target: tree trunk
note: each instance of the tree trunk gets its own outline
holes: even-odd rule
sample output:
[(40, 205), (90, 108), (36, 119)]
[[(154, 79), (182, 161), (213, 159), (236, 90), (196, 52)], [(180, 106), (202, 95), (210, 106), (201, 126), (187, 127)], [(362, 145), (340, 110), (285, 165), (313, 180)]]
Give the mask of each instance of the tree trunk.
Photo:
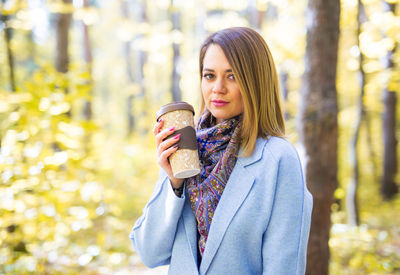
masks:
[[(287, 104), (289, 95), (289, 87), (288, 83), (289, 79), (289, 75), (287, 71), (285, 70), (281, 70), (279, 80), (280, 78), (280, 88), (282, 97), (285, 104)], [(285, 120), (289, 120), (291, 118), (289, 112), (286, 111), (285, 110), (284, 115)]]
[(249, 25), (253, 28), (257, 30), (261, 30), (262, 26), (263, 16), (264, 13), (261, 11), (257, 9), (257, 1), (255, 0), (252, 0), (248, 1), (248, 10), (247, 12), (248, 14), (247, 18), (248, 16)]
[[(147, 51), (139, 49), (135, 53), (135, 75), (134, 82), (140, 85), (140, 92), (133, 97), (132, 95), (130, 102), (133, 104), (128, 105), (129, 109), (137, 112), (133, 115), (135, 116), (136, 125), (142, 119), (146, 119), (146, 107), (148, 103), (146, 98), (146, 94), (144, 74), (144, 67), (147, 61)], [(136, 16), (139, 18), (140, 23), (148, 22), (147, 9), (147, 1), (136, 1), (138, 7)], [(147, 131), (147, 126), (139, 128), (136, 132), (142, 135), (146, 135)], [(147, 34), (141, 34), (137, 35), (135, 39), (139, 39), (144, 38)], [(141, 105), (139, 109), (140, 111), (135, 110), (135, 106)], [(129, 133), (133, 133), (133, 123)], [(129, 122), (132, 123), (133, 121)]]
[[(4, 38), (7, 50), (7, 56), (9, 69), (10, 85), (11, 91), (16, 91), (15, 73), (14, 70), (14, 57), (12, 51), (11, 44), (12, 34), (12, 30), (8, 23), (9, 16), (5, 15), (1, 15), (1, 21), (3, 22), (4, 26)], [(4, 3), (5, 1), (6, 0), (1, 1)]]
[(368, 110), (365, 113), (364, 122), (365, 120), (365, 125), (367, 132), (367, 138), (368, 150), (369, 158), (371, 161), (373, 172), (373, 181), (377, 183), (380, 182), (380, 177), (378, 174), (378, 167), (376, 154), (375, 149), (373, 145), (373, 132), (374, 130), (371, 124), (371, 119)]
[(24, 66), (27, 68), (29, 68), (29, 74), (32, 75), (35, 70), (38, 66), (35, 62), (36, 50), (36, 49), (33, 32), (32, 29), (28, 31), (27, 32), (26, 36), (28, 45), (27, 49), (29, 52), (29, 57), (27, 61)]
[[(383, 166), (383, 179), (381, 188), (381, 192), (384, 199), (391, 199), (398, 191), (398, 186), (396, 185), (395, 178), (398, 169), (397, 150), (396, 127), (396, 113), (397, 95), (395, 89), (391, 89), (390, 85), (384, 90), (384, 104), (385, 108), (383, 116), (384, 155)], [(387, 55), (387, 69), (391, 71), (395, 70), (395, 65), (394, 61), (396, 48), (399, 46), (397, 42), (395, 46)], [(385, 1), (382, 2), (386, 10), (389, 10), (395, 14), (396, 4), (390, 4)]]
[(304, 145), (306, 153), (306, 180), (309, 188), (314, 198), (314, 202), (308, 251), (307, 268), (306, 273), (312, 275), (323, 275), (328, 274), (329, 254), (329, 240), (331, 207), (334, 191), (337, 186), (337, 145), (338, 133), (337, 116), (338, 112), (336, 82), (336, 75), (339, 29), (340, 0), (309, 0), (306, 14), (307, 22), (307, 38), (304, 81), (301, 93), (301, 139)]
[[(348, 225), (355, 226), (359, 225), (359, 215), (357, 193), (359, 182), (360, 168), (358, 154), (358, 148), (360, 137), (360, 131), (362, 123), (365, 119), (365, 115), (366, 111), (363, 102), (364, 102), (365, 88), (365, 73), (363, 67), (364, 59), (364, 55), (360, 49), (359, 63), (360, 87), (360, 94), (358, 104), (358, 115), (355, 132), (353, 138), (351, 149), (351, 163), (353, 167), (353, 177), (347, 186), (346, 203)], [(357, 30), (357, 42), (358, 48), (361, 49), (360, 41), (359, 39), (361, 32), (361, 26), (366, 20), (364, 7), (361, 0), (358, 0), (357, 23), (358, 21)]]
[[(178, 69), (180, 58), (180, 44), (174, 42), (172, 46), (173, 46), (173, 61), (172, 70), (171, 89), (172, 97), (173, 101), (181, 101), (181, 91), (179, 86), (180, 78), (180, 72), (179, 74)], [(173, 25), (173, 30), (180, 31), (181, 29), (181, 17), (180, 12), (176, 10), (172, 3), (173, 1), (171, 0), (170, 9), (170, 19)]]
[[(83, 54), (87, 69), (90, 75), (90, 83), (88, 84), (92, 85), (92, 53), (90, 39), (89, 31), (89, 27), (82, 19), (83, 35), (83, 48), (84, 52)], [(84, 105), (84, 111), (83, 109), (85, 119), (87, 120), (91, 120), (92, 118), (92, 102), (89, 100), (85, 100)], [(83, 3), (84, 8), (86, 8), (90, 6), (88, 2), (88, 0), (84, 0)], [(88, 94), (92, 94), (92, 90), (90, 90)]]
[[(127, 115), (127, 119), (128, 123), (127, 128), (127, 134), (128, 136), (132, 134), (133, 132), (135, 121), (135, 117), (133, 111), (133, 103), (136, 97), (132, 94), (130, 94), (127, 99), (126, 107)], [(134, 83), (135, 79), (134, 78), (134, 74), (132, 68), (131, 41), (126, 41), (124, 45), (125, 62), (128, 79), (130, 83)], [(127, 0), (122, 0), (121, 2), (121, 6), (122, 16), (127, 20), (131, 20), (129, 14), (129, 5), (131, 1), (128, 2)]]
[[(55, 66), (57, 71), (65, 74), (68, 70), (69, 60), (68, 50), (69, 38), (69, 29), (71, 22), (71, 18), (72, 16), (70, 12), (65, 11), (65, 12), (56, 14), (56, 59)], [(72, 0), (63, 0), (64, 4), (68, 4), (72, 5)]]
[[(92, 54), (90, 38), (89, 31), (89, 27), (83, 20), (83, 41), (84, 55), (84, 59), (88, 67), (89, 67), (89, 71), (91, 71), (92, 61)], [(88, 0), (84, 0), (83, 3), (84, 8), (86, 8), (90, 7)]]
[[(57, 71), (61, 73), (68, 73), (69, 57), (68, 51), (69, 41), (69, 29), (71, 22), (72, 15), (70, 11), (69, 12), (69, 7), (72, 7), (72, 0), (63, 0), (63, 5), (64, 3), (63, 9), (64, 9), (61, 13), (57, 13), (55, 18), (56, 26), (56, 53), (55, 66)], [(71, 110), (66, 112), (67, 117), (72, 117)], [(66, 88), (64, 93), (68, 94), (68, 88)], [(58, 151), (57, 146), (53, 147)]]

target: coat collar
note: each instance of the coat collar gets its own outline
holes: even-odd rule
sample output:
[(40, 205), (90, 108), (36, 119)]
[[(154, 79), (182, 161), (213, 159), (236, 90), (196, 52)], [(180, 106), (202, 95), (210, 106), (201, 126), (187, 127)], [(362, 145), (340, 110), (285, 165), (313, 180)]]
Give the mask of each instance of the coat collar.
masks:
[(260, 137), (256, 140), (256, 142), (255, 147), (253, 153), (248, 157), (240, 157), (239, 156), (238, 161), (242, 163), (245, 167), (261, 159), (262, 157), (263, 150), (265, 145), (268, 141), (270, 137), (268, 137), (268, 139), (264, 139)]

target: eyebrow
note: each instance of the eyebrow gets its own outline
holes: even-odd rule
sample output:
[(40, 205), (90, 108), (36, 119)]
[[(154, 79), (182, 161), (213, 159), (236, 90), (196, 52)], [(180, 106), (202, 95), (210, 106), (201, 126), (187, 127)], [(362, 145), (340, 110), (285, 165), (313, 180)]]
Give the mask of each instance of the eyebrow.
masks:
[[(204, 68), (203, 71), (206, 71), (215, 72), (215, 70), (208, 68)], [(225, 70), (225, 72), (233, 72), (233, 70), (232, 69), (229, 69)]]

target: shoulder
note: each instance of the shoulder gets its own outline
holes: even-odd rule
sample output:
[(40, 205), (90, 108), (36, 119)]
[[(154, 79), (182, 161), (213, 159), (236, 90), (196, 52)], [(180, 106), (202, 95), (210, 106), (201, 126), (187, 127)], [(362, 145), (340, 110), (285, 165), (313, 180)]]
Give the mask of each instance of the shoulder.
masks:
[[(275, 137), (270, 137), (266, 142), (264, 147), (262, 160), (261, 162), (265, 165), (273, 159), (277, 173), (279, 179), (287, 182), (289, 181), (295, 184), (295, 178), (302, 179), (303, 177), (303, 169), (301, 161), (298, 153), (295, 147), (287, 140), (283, 138)], [(295, 188), (295, 186), (291, 186), (291, 184), (287, 185), (292, 187), (290, 188)]]
[(282, 160), (289, 159), (299, 159), (298, 154), (296, 149), (287, 139), (279, 137), (269, 137), (268, 139), (264, 139), (260, 138), (264, 144), (263, 149), (263, 157), (266, 155), (273, 158), (274, 160), (278, 162)]
[(268, 166), (271, 168), (275, 167), (276, 170), (279, 174), (281, 176), (288, 173), (296, 175), (302, 175), (302, 164), (298, 153), (294, 145), (285, 138), (277, 137), (270, 137), (262, 142), (264, 142), (262, 156), (260, 162), (261, 165), (265, 167)]
[(266, 139), (260, 137), (257, 139), (255, 148), (252, 154), (248, 157), (239, 158), (240, 162), (246, 167), (252, 166), (255, 170), (259, 166), (272, 168), (271, 167), (275, 166), (276, 167), (285, 164), (293, 165), (298, 166), (300, 163), (300, 159), (298, 155), (297, 151), (293, 145), (289, 141), (284, 138), (278, 137), (269, 137)]

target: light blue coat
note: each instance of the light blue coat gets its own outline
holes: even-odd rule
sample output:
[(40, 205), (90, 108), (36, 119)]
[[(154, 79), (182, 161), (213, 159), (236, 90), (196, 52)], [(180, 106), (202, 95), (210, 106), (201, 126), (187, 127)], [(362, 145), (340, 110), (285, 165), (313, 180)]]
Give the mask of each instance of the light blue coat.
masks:
[(208, 274), (223, 275), (268, 274), (273, 275), (305, 273), (307, 244), (309, 235), (312, 206), (312, 197), (305, 185), (299, 157), (294, 147), (283, 138), (272, 137), (267, 140), (261, 138), (257, 140), (255, 150), (249, 158), (239, 157), (234, 168), (215, 212), (200, 267), (197, 267), (197, 244), (196, 221), (186, 193), (180, 198), (175, 195), (166, 174), (162, 169), (153, 194), (133, 228), (130, 237), (136, 251), (145, 265), (152, 267), (169, 264), (169, 274), (185, 275)]

